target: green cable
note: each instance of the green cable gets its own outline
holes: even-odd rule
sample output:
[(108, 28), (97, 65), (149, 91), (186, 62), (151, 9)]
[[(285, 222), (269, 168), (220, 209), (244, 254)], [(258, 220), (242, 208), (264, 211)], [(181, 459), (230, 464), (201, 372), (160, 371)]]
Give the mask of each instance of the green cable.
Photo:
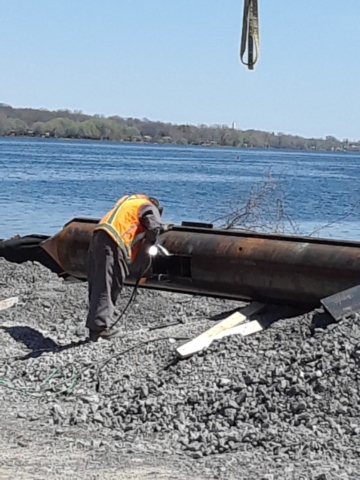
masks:
[(77, 371), (74, 365), (70, 363), (65, 366), (69, 367), (72, 366), (72, 371), (71, 378), (61, 381), (53, 386), (47, 385), (50, 381), (62, 368), (56, 368), (52, 373), (48, 375), (42, 383), (40, 389), (33, 387), (19, 387), (14, 385), (10, 380), (0, 376), (0, 386), (14, 390), (23, 394), (38, 397), (40, 397), (49, 391), (59, 387), (70, 381), (70, 384), (65, 387), (64, 389), (57, 392), (53, 392), (54, 396), (73, 391), (76, 381), (82, 374), (93, 366), (97, 365), (97, 369), (96, 373), (97, 377), (97, 390), (100, 386), (100, 371), (111, 361), (135, 349), (150, 343), (167, 340), (170, 338), (174, 338), (178, 340), (188, 340), (188, 337), (163, 337), (155, 338), (140, 342), (117, 353), (109, 356), (108, 358), (101, 362), (93, 362), (79, 371)]
[[(46, 377), (39, 388), (35, 387), (18, 386), (14, 385), (12, 381), (3, 377), (0, 377), (0, 386), (19, 392), (25, 395), (40, 397), (50, 390), (53, 390), (62, 385), (69, 380), (68, 379), (58, 383), (52, 386), (46, 386), (50, 381), (60, 370), (60, 368), (56, 368), (51, 374)], [(59, 395), (63, 393), (70, 392), (72, 391), (75, 385), (77, 377), (80, 375), (77, 373), (76, 368), (72, 365), (72, 372), (70, 380), (70, 384), (65, 388), (57, 392), (53, 392), (53, 395)], [(67, 364), (69, 366), (72, 364)]]

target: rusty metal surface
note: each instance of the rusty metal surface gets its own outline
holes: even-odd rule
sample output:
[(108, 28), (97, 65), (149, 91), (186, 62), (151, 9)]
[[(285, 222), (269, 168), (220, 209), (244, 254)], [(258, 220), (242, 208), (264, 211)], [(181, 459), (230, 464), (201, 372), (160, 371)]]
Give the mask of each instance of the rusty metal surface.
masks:
[[(161, 244), (175, 256), (167, 258), (154, 257), (152, 276), (142, 287), (230, 298), (312, 306), (319, 305), (320, 299), (359, 284), (360, 264), (360, 243), (275, 235), (250, 234), (241, 232), (191, 227), (175, 227), (161, 236)], [(86, 258), (89, 242), (97, 220), (76, 219), (67, 224), (60, 232), (43, 243), (43, 247), (69, 274), (86, 279)], [(133, 284), (135, 278), (129, 277), (127, 284)]]
[(86, 269), (87, 253), (89, 246), (91, 237), (95, 228), (97, 221), (92, 221), (86, 222), (75, 219), (66, 224), (62, 230), (42, 243), (41, 245), (47, 253), (51, 255), (58, 264), (70, 275), (80, 278), (86, 278)]

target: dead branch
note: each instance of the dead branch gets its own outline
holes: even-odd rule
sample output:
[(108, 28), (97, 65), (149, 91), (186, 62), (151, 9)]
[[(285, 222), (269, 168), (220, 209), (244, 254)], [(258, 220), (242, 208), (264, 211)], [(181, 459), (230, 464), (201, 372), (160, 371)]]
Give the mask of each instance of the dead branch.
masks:
[(342, 216), (319, 227), (315, 229), (310, 233), (311, 234), (306, 235), (310, 237), (331, 226), (342, 222), (348, 218), (356, 213), (356, 210), (358, 210), (360, 206), (360, 201), (357, 201), (351, 208), (349, 212)]
[(229, 213), (215, 219), (213, 223), (219, 227), (225, 229), (232, 229), (256, 233), (283, 234), (298, 235), (296, 236), (310, 237), (329, 227), (340, 223), (356, 213), (360, 207), (360, 201), (356, 202), (347, 213), (323, 225), (318, 227), (308, 234), (301, 232), (299, 222), (295, 222), (288, 213), (285, 207), (286, 199), (286, 193), (283, 189), (281, 179), (275, 180), (269, 167), (264, 173), (262, 182), (252, 187), (245, 203), (239, 202), (234, 202), (229, 208)]
[(268, 233), (290, 233), (295, 234), (299, 232), (299, 227), (290, 217), (285, 208), (284, 203), (286, 195), (279, 182), (275, 181), (269, 168), (264, 175), (264, 179), (260, 184), (252, 186), (247, 200), (244, 205), (236, 204), (232, 206), (229, 213), (214, 220), (220, 228), (244, 230), (253, 232)]

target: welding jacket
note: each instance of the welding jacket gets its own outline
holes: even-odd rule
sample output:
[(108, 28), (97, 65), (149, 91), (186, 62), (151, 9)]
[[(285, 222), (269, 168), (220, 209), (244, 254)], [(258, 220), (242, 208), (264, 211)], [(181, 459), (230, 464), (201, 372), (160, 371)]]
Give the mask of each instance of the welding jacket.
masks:
[(108, 212), (104, 216), (94, 230), (105, 230), (120, 248), (127, 264), (131, 264), (135, 259), (144, 238), (151, 243), (155, 242), (161, 230), (161, 220), (159, 211), (150, 201), (145, 195), (139, 194), (135, 195), (126, 195), (119, 199), (113, 208)]

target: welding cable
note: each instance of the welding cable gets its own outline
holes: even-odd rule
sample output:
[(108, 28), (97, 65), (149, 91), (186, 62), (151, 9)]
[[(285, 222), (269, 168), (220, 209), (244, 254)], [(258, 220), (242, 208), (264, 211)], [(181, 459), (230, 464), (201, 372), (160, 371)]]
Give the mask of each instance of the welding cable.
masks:
[[(4, 387), (18, 392), (26, 396), (41, 397), (48, 394), (51, 390), (54, 396), (66, 393), (70, 393), (74, 390), (76, 382), (82, 375), (92, 367), (96, 366), (97, 383), (96, 390), (100, 389), (100, 371), (111, 361), (135, 349), (148, 344), (172, 339), (180, 341), (185, 340), (189, 340), (189, 337), (178, 337), (170, 336), (166, 337), (160, 337), (140, 342), (122, 351), (112, 355), (101, 362), (95, 361), (80, 370), (76, 370), (72, 363), (67, 364), (61, 368), (57, 368), (50, 374), (46, 378), (39, 388), (28, 386), (17, 386), (10, 380), (0, 376), (0, 387)], [(47, 385), (53, 377), (65, 367), (72, 367), (72, 371), (71, 378), (68, 378), (54, 385)], [(53, 392), (54, 390), (64, 386), (62, 390)]]
[(118, 317), (110, 327), (109, 330), (112, 330), (115, 326), (122, 318), (123, 317), (130, 306), (135, 300), (136, 298), (138, 287), (142, 278), (145, 276), (152, 266), (152, 258), (149, 254), (149, 261), (144, 271), (141, 271), (141, 267), (140, 267), (137, 279), (135, 285), (128, 301), (126, 305), (123, 310)]
[[(114, 323), (110, 326), (109, 330), (112, 330), (115, 326), (123, 317), (130, 306), (136, 298), (137, 291), (141, 280), (147, 273), (151, 269), (152, 265), (152, 256), (153, 255), (149, 254), (149, 261), (146, 267), (142, 273), (140, 267), (138, 276), (134, 287), (131, 295), (125, 307)], [(173, 224), (163, 224), (160, 233), (170, 230)], [(153, 245), (157, 245), (157, 236)]]
[(166, 328), (173, 326), (176, 326), (182, 324), (181, 320), (176, 322), (173, 322), (169, 323), (156, 325), (151, 327), (149, 327), (149, 331), (151, 331)]
[(97, 374), (97, 378), (96, 391), (99, 392), (101, 386), (100, 373), (103, 368), (113, 360), (118, 358), (123, 355), (142, 346), (160, 341), (173, 339), (178, 341), (189, 340), (189, 337), (177, 337), (171, 336), (169, 337), (161, 337), (140, 342), (118, 353), (113, 354), (105, 360), (98, 366), (96, 374)]
[[(31, 356), (32, 357), (37, 354), (50, 353), (56, 353), (72, 348), (84, 345), (91, 343), (88, 338), (77, 342), (72, 342), (70, 345), (58, 346), (54, 348), (48, 348), (35, 350), (24, 356), (16, 356), (10, 358), (13, 360), (24, 360)], [(149, 256), (149, 261), (146, 267), (143, 272), (139, 268), (139, 273), (136, 282), (129, 299), (125, 307), (121, 313), (112, 325), (111, 324), (110, 330), (114, 328), (116, 324), (120, 321), (132, 303), (136, 298), (137, 291), (141, 280), (151, 267), (152, 265), (152, 258), (153, 257)], [(0, 360), (9, 360), (9, 357), (3, 357), (5, 358), (0, 358)], [(0, 386), (1, 384), (1, 376), (0, 378)]]
[[(55, 388), (64, 385), (68, 380), (68, 379), (53, 386), (45, 387), (47, 386), (40, 387), (40, 390), (33, 387), (17, 387), (9, 380), (3, 377), (0, 377), (0, 386), (14, 390), (27, 395), (38, 397)], [(115, 322), (111, 325), (110, 330), (117, 324), (124, 315), (136, 297), (137, 291), (141, 280), (148, 272), (152, 265), (152, 256), (149, 254), (149, 261), (143, 272), (139, 268), (139, 273), (134, 287), (130, 297), (125, 307)], [(99, 371), (104, 367), (113, 359), (118, 357), (140, 346), (150, 343), (163, 340), (168, 340), (172, 338), (175, 340), (188, 340), (188, 337), (163, 337), (141, 342), (127, 349), (108, 358), (97, 371), (98, 379), (98, 389), (100, 385)], [(75, 367), (73, 371), (70, 385), (59, 392), (54, 392), (54, 395), (58, 395), (62, 393), (67, 393), (72, 391), (75, 385), (76, 380), (87, 370), (92, 366), (97, 364), (94, 362), (76, 373)], [(59, 352), (68, 348), (66, 345), (55, 349), (43, 349), (31, 352), (31, 355), (38, 353), (42, 353)], [(59, 370), (60, 369), (55, 369), (44, 381), (43, 385), (46, 385)], [(76, 346), (84, 345), (90, 343), (88, 338), (84, 341), (79, 341)], [(14, 357), (15, 361), (21, 359), (21, 357)]]

